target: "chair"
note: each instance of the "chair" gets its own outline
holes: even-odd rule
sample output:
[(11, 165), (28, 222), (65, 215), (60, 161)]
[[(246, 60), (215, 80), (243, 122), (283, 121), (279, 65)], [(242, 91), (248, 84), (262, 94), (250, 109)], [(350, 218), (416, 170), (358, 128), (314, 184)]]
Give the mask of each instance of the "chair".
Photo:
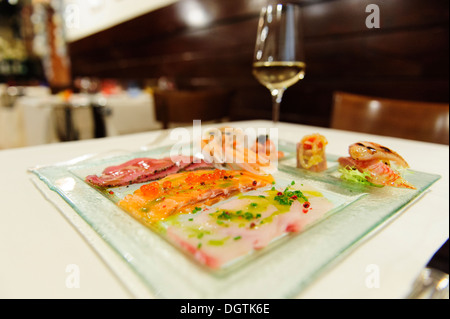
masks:
[(193, 120), (212, 121), (220, 122), (228, 116), (231, 103), (231, 91), (220, 89), (212, 88), (210, 89), (184, 90), (155, 90), (154, 93), (156, 119), (163, 123), (164, 128), (168, 128), (170, 123), (192, 123)]
[(337, 91), (333, 97), (333, 107), (331, 123), (331, 127), (337, 129), (348, 130), (373, 134), (403, 138), (449, 145), (449, 104), (433, 103), (398, 100), (366, 96)]

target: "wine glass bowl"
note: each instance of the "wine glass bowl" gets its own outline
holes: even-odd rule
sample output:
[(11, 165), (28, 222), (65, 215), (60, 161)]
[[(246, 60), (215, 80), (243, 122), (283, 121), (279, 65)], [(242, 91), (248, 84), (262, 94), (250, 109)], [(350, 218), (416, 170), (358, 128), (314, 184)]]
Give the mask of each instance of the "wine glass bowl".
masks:
[(306, 65), (304, 61), (304, 57), (301, 38), (300, 19), (300, 9), (298, 5), (292, 4), (271, 4), (262, 8), (258, 24), (257, 34), (253, 62), (253, 74), (258, 81), (270, 90), (272, 97), (272, 119), (274, 123), (278, 122), (280, 105), (285, 90), (299, 81), (304, 78)]

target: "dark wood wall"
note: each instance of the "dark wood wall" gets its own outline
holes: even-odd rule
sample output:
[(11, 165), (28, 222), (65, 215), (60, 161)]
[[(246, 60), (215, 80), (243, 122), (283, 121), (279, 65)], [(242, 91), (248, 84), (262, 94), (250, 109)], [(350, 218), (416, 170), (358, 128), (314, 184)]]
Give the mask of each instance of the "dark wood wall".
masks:
[[(282, 104), (281, 120), (285, 121), (323, 126), (329, 126), (332, 104), (332, 95), (335, 90), (393, 98), (438, 102), (448, 102), (449, 43), (448, 24), (449, 0), (297, 0), (302, 9), (307, 69), (306, 78), (287, 90)], [(73, 76), (93, 76), (97, 77), (136, 80), (156, 79), (162, 76), (172, 77), (181, 87), (218, 86), (232, 89), (235, 94), (230, 110), (232, 119), (271, 118), (270, 93), (252, 77), (251, 69), (259, 10), (266, 1), (258, 0), (182, 0), (173, 4), (69, 44)], [(366, 8), (367, 4), (377, 4), (380, 9), (380, 28), (368, 29), (365, 23), (367, 16)], [(190, 23), (188, 18), (196, 9), (207, 13), (205, 22), (198, 25)]]

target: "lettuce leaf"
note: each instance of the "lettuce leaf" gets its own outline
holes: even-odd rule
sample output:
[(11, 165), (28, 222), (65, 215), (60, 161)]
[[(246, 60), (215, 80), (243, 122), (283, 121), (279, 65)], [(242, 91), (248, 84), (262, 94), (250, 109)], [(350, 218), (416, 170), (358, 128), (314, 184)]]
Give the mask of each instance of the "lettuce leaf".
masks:
[(366, 177), (370, 177), (370, 174), (367, 172), (360, 172), (358, 169), (350, 167), (340, 167), (337, 171), (341, 173), (341, 179), (345, 180), (346, 181), (357, 183), (365, 185), (379, 187), (383, 187), (383, 185), (379, 185), (369, 182)]

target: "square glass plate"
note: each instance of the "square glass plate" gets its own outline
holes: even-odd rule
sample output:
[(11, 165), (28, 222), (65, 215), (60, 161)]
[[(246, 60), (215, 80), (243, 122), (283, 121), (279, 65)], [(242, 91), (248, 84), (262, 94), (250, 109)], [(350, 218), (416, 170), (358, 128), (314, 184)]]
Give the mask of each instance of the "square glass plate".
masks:
[(122, 163), (135, 157), (148, 157), (161, 158), (169, 155), (171, 146), (101, 158), (93, 158), (82, 161), (35, 168), (30, 170), (53, 191), (60, 195), (95, 231), (105, 241), (120, 255), (139, 277), (148, 289), (159, 298), (290, 298), (295, 296), (308, 284), (373, 231), (381, 227), (415, 199), (424, 193), (441, 176), (410, 170), (405, 171), (404, 177), (417, 188), (416, 190), (387, 187), (382, 188), (357, 185), (340, 180), (337, 170), (337, 156), (328, 155), (328, 169), (321, 173), (314, 173), (296, 168), (295, 145), (280, 141), (279, 146), (286, 156), (278, 164), (278, 172), (274, 174), (277, 189), (283, 188), (292, 181), (313, 186), (333, 203), (333, 209), (322, 218), (299, 233), (282, 236), (263, 248), (222, 269), (213, 270), (201, 265), (189, 254), (185, 253), (155, 230), (143, 225), (116, 205), (118, 199), (138, 188), (141, 184), (114, 189), (114, 195), (93, 188), (83, 180), (87, 175), (100, 174), (105, 167)]

